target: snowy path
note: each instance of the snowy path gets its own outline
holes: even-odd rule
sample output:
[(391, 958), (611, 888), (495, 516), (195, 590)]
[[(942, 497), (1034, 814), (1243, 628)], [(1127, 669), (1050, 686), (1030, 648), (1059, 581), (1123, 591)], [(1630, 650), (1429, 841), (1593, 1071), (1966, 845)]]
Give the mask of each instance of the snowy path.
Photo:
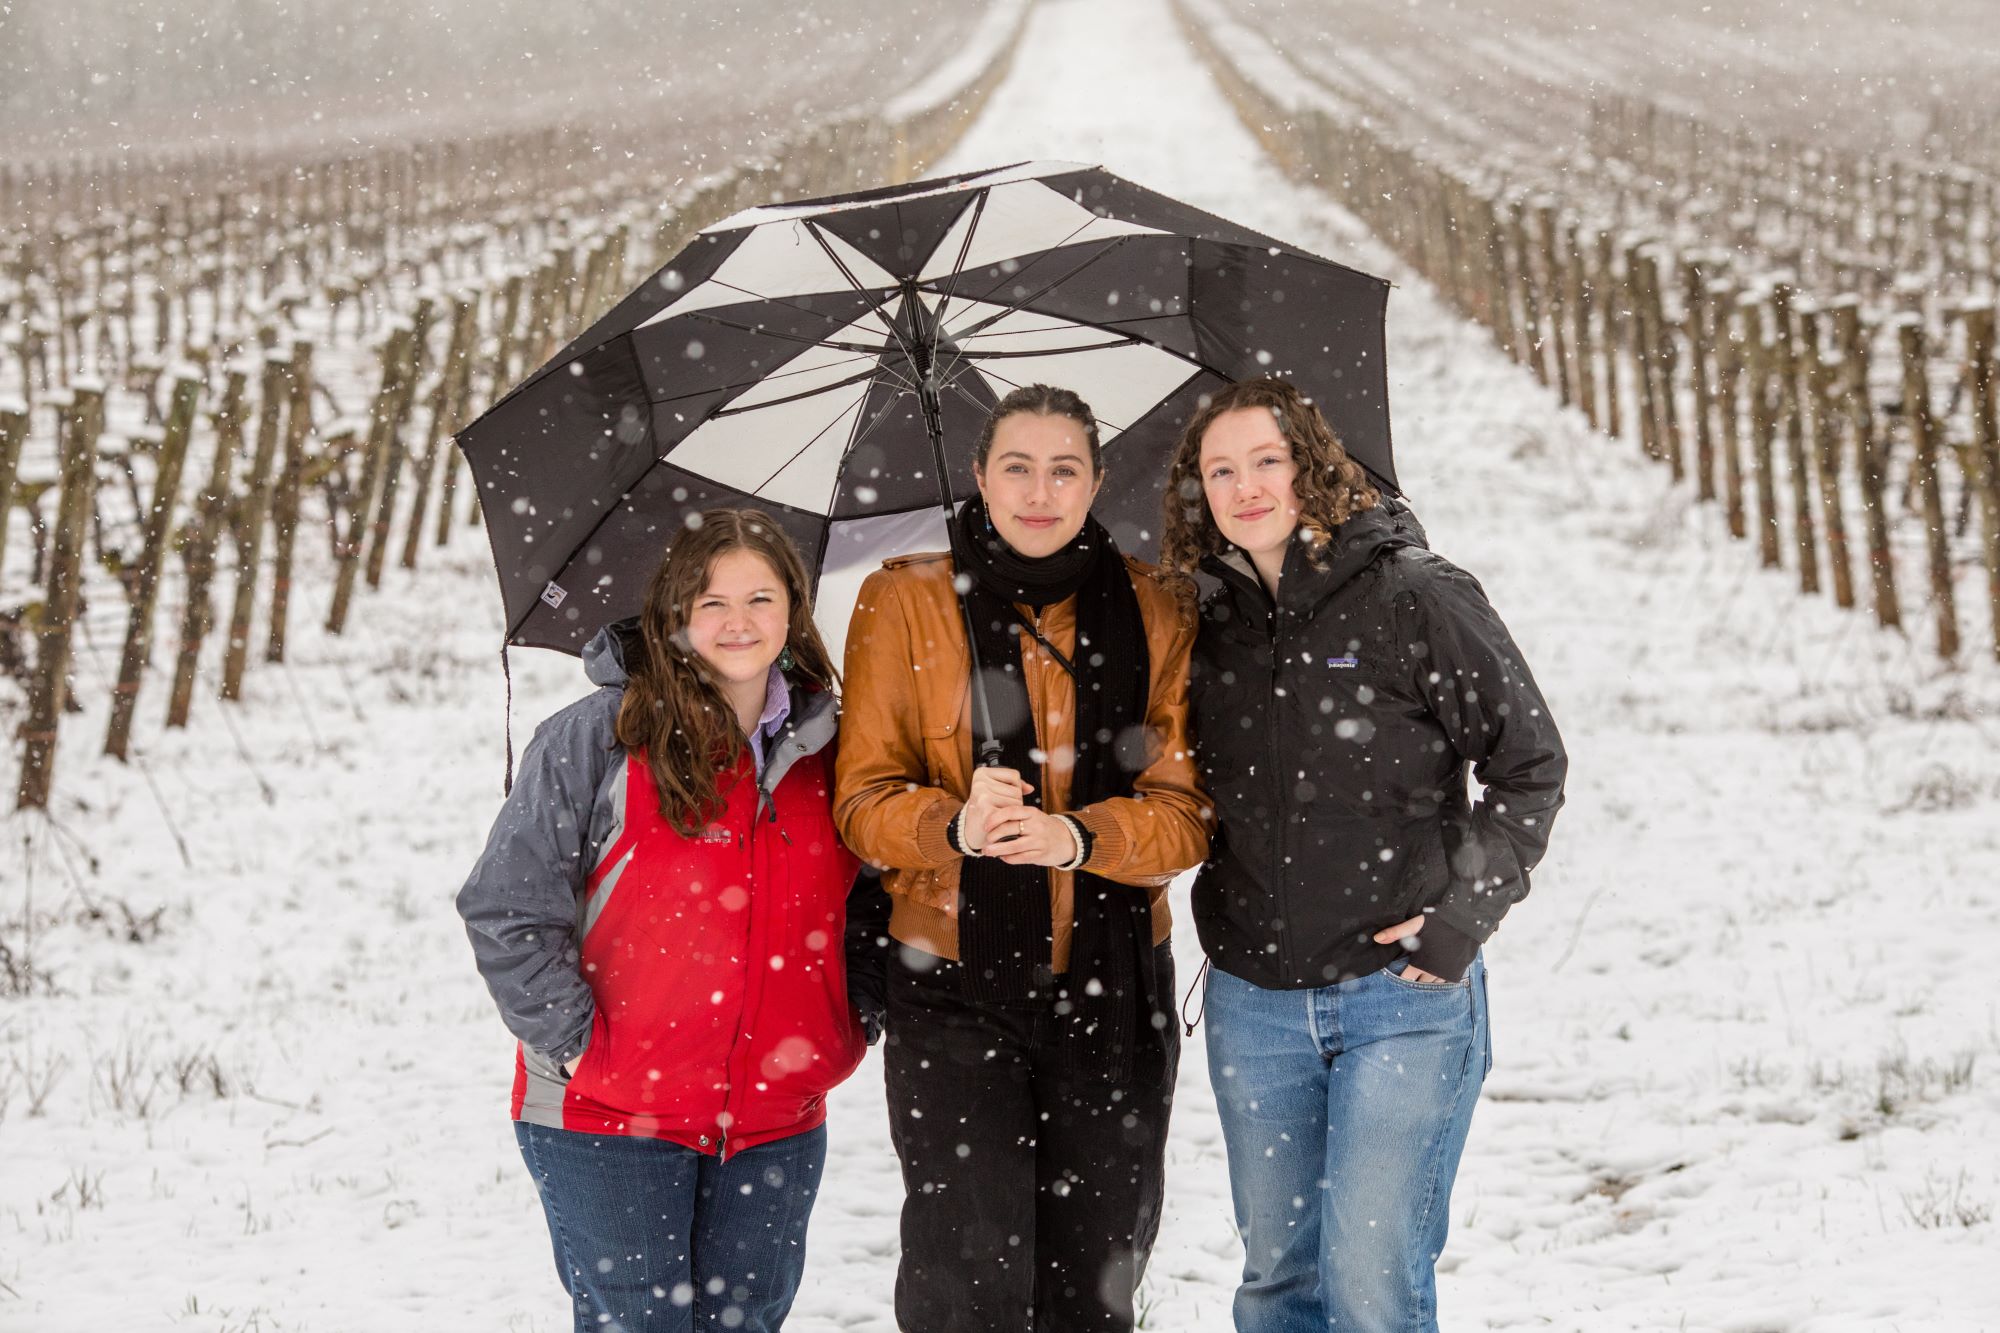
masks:
[[(1990, 668), (1916, 685), (1922, 656), (1703, 537), (1711, 522), (1624, 447), (1606, 444), (1411, 282), (1392, 297), (1390, 367), (1402, 475), (1438, 549), (1479, 575), (1533, 662), (1574, 752), (1572, 793), (1535, 892), (1490, 948), (1497, 1059), (1456, 1194), (1441, 1296), (1446, 1329), (1947, 1330), (2000, 1326), (1990, 1213), (2000, 1198), (2000, 1026), (1988, 957), (2000, 939), (2000, 686)], [(167, 909), (149, 944), (66, 927), (42, 947), (66, 994), (0, 1007), (0, 1068), (67, 1059), (42, 1117), (30, 1119), (18, 1081), (0, 1124), (0, 1328), (564, 1329), (544, 1232), (504, 1117), (509, 1044), (475, 976), (450, 900), (499, 800), (497, 602), (476, 537), (436, 568), (364, 602), (348, 641), (306, 636), (289, 671), (253, 673), (240, 754), (212, 717), (192, 736), (152, 737), (147, 776), (87, 758), (102, 717), (86, 715), (64, 760), (62, 820), (103, 863), (83, 888), (107, 908)], [(1051, 156), (1091, 161), (1362, 268), (1399, 269), (1321, 197), (1285, 181), (1238, 124), (1157, 0), (1043, 0), (1010, 78), (947, 169)], [(793, 1329), (888, 1331), (899, 1191), (875, 1057), (834, 1099), (834, 1150)], [(1146, 1286), (1147, 1329), (1222, 1330), (1239, 1258), (1199, 1036), (1188, 1045), (1171, 1149), (1168, 1217)], [(514, 670), (520, 733), (582, 688), (571, 660), (524, 652)], [(154, 1069), (212, 1053), (227, 1095), (168, 1077), (142, 1115), (115, 1073), (121, 1053)], [(38, 905), (79, 905), (45, 838), (33, 848)], [(163, 811), (187, 840), (195, 867), (182, 868)], [(1176, 947), (1188, 978), (1199, 954), (1186, 929)]]

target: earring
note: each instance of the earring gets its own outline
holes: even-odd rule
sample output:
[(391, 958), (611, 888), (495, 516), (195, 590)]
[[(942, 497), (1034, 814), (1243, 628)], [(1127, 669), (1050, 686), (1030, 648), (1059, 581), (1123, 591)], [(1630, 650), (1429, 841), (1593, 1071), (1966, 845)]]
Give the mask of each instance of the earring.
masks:
[(796, 662), (788, 643), (781, 651), (775, 663), (782, 672), (789, 672), (795, 668)]

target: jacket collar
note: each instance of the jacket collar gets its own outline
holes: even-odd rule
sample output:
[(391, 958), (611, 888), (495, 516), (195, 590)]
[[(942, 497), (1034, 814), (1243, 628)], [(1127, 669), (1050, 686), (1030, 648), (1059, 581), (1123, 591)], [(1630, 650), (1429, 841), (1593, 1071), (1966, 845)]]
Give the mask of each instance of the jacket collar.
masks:
[(825, 750), (836, 738), (838, 727), (838, 704), (831, 691), (793, 686), (791, 692), (791, 710), (778, 734), (768, 743), (766, 763), (759, 785), (760, 794), (767, 796), (778, 786), (791, 767), (801, 759)]
[(1376, 507), (1354, 515), (1337, 529), (1316, 561), (1304, 541), (1295, 541), (1285, 555), (1275, 605), (1247, 555), (1235, 546), (1203, 559), (1201, 569), (1222, 582), (1226, 591), (1240, 603), (1247, 599), (1266, 612), (1277, 609), (1302, 618), (1310, 618), (1322, 604), (1386, 551), (1405, 546), (1428, 549), (1425, 535), (1413, 512), (1402, 501), (1385, 496)]

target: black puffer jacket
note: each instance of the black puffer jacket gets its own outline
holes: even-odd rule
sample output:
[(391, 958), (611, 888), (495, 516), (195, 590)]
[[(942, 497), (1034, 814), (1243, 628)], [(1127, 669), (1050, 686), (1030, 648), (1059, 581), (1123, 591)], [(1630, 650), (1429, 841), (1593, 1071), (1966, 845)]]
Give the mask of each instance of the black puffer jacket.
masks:
[[(1376, 945), (1372, 933), (1426, 912), (1413, 963), (1455, 981), (1510, 907), (1525, 896), (1562, 798), (1567, 759), (1552, 717), (1512, 639), (1473, 578), (1430, 551), (1409, 509), (1387, 499), (1342, 525), (1317, 568), (1301, 543), (1288, 552), (1275, 605), (1241, 553), (1204, 562), (1202, 616), (1189, 679), (1192, 728), (1205, 783), (1221, 824), (1192, 894), (1200, 939), (1216, 967), (1269, 989), (1317, 987), (1375, 971), (1404, 954), (1402, 944)], [(1467, 764), (1486, 788), (1476, 806), (1467, 800)]]

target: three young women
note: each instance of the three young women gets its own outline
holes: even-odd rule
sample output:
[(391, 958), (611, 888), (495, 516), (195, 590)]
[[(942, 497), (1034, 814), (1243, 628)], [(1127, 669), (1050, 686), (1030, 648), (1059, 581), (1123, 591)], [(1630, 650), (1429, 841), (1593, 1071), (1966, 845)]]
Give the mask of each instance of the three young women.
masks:
[[(1482, 945), (1525, 892), (1561, 800), (1566, 758), (1545, 701), (1477, 581), (1430, 552), (1410, 511), (1374, 490), (1313, 405), (1280, 380), (1228, 386), (1189, 421), (1170, 468), (1161, 573), (1122, 556), (1089, 509), (1104, 477), (1094, 417), (1074, 393), (1033, 385), (1001, 400), (976, 450), (979, 497), (965, 506), (951, 552), (894, 559), (864, 584), (850, 631), (837, 780), (825, 759), (834, 728), (830, 665), (811, 624), (799, 558), (756, 514), (713, 514), (668, 554), (640, 622), (605, 631), (585, 654), (600, 691), (545, 724), (460, 903), (488, 982), (521, 1043), (513, 1109), (579, 1326), (777, 1328), (799, 1283), (805, 1223), (824, 1152), (823, 1097), (860, 1057), (840, 940), (854, 852), (883, 868), (891, 900), (886, 1062), (892, 1137), (906, 1180), (896, 1314), (907, 1329), (1125, 1329), (1160, 1218), (1166, 1132), (1178, 1055), (1165, 883), (1199, 863), (1194, 912), (1207, 954), (1207, 1045), (1246, 1260), (1234, 1313), (1240, 1331), (1431, 1328), (1452, 1184), (1490, 1052)], [(874, 923), (855, 911), (849, 945), (866, 977)], [(1173, 575), (1208, 576), (1198, 624)]]
[(674, 541), (646, 590), (642, 615), (602, 630), (583, 653), (596, 690), (543, 723), (458, 903), (481, 971), (518, 1046), (511, 1105), (519, 1147), (544, 1206), (558, 1272), (573, 1301), (576, 1329), (651, 1333), (715, 1327), (761, 1332), (779, 1328), (800, 1284), (807, 1226), (826, 1152), (825, 1095), (856, 1068), (864, 1048), (862, 1012), (879, 1008), (870, 983), (872, 914), (847, 910), (851, 890), (865, 901), (871, 885), (833, 830), (831, 752), (837, 729), (832, 664), (811, 619), (810, 584), (796, 550), (766, 516), (747, 510), (710, 510)]
[[(1134, 1292), (1159, 1226), (1167, 1129), (1178, 1057), (1166, 882), (1204, 858), (1208, 830), (1186, 738), (1186, 669), (1194, 632), (1192, 611), (1151, 567), (1123, 556), (1089, 509), (1105, 477), (1095, 417), (1074, 393), (1035, 384), (1001, 399), (975, 451), (979, 495), (964, 506), (951, 552), (894, 559), (864, 583), (848, 636), (836, 820), (850, 848), (884, 869), (899, 957), (891, 964), (885, 1057), (892, 1136), (906, 1184), (895, 1300), (898, 1325), (915, 1333), (1132, 1328)], [(981, 754), (989, 729), (998, 753)]]
[[(1451, 1189), (1491, 1050), (1482, 945), (1525, 893), (1561, 802), (1567, 759), (1555, 725), (1520, 653), (1475, 579), (1429, 551), (1409, 510), (1381, 495), (1336, 440), (1318, 409), (1283, 380), (1236, 383), (1216, 393), (1187, 424), (1170, 466), (1162, 566), (1209, 577), (1188, 684), (1192, 731), (1219, 827), (1193, 890), (1194, 916), (1207, 957), (1206, 1040), (1246, 1264), (1233, 1309), (1239, 1333), (1436, 1329), (1434, 1265), (1445, 1244)], [(1467, 766), (1484, 793), (1468, 800)]]

